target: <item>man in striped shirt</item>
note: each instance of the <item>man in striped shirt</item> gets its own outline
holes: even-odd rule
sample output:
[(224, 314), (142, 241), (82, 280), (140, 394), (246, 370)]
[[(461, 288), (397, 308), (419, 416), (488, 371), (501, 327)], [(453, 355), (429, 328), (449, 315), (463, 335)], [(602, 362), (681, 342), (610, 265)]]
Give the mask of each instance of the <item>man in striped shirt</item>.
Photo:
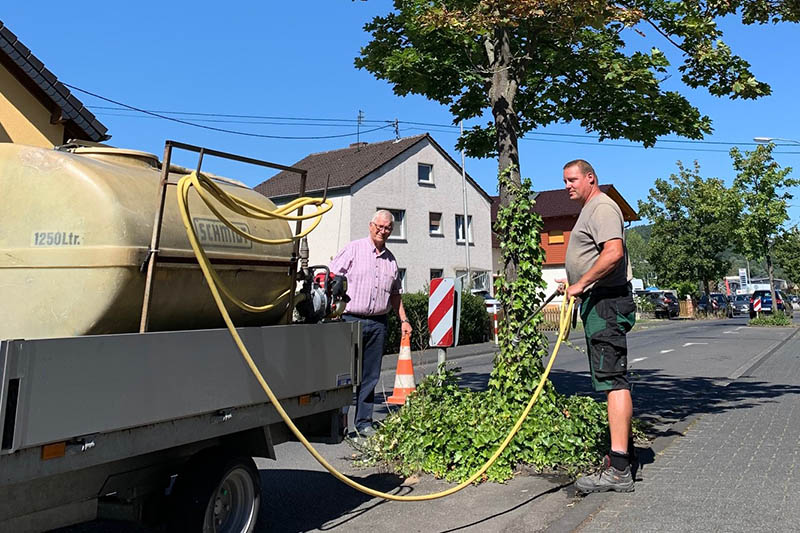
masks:
[(402, 324), (402, 335), (411, 334), (412, 328), (403, 307), (400, 291), (400, 281), (395, 257), (386, 247), (386, 241), (393, 231), (393, 215), (388, 210), (378, 210), (369, 225), (369, 237), (350, 242), (330, 263), (330, 273), (345, 275), (347, 279), (349, 300), (343, 319), (347, 321), (360, 321), (362, 329), (362, 376), (357, 391), (357, 399), (354, 425), (357, 433), (362, 436), (368, 436), (374, 433), (372, 418), (375, 387), (379, 380), (387, 326), (387, 315), (391, 307), (397, 312)]

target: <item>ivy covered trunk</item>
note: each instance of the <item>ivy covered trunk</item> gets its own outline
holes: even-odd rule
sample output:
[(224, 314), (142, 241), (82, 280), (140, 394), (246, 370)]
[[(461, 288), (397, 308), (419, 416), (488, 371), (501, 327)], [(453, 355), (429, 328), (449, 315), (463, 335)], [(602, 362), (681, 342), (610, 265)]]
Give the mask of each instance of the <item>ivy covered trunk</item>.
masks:
[[(496, 357), (486, 391), (476, 391), (460, 386), (456, 371), (452, 369), (430, 375), (422, 381), (405, 406), (385, 419), (384, 424), (363, 448), (362, 463), (384, 462), (400, 474), (407, 475), (421, 471), (453, 481), (462, 481), (478, 470), (497, 449), (517, 420), (543, 377), (542, 360), (548, 353), (548, 339), (536, 328), (542, 321), (542, 315), (537, 315), (521, 330), (521, 325), (543, 300), (545, 284), (542, 275), (544, 252), (540, 245), (541, 217), (532, 211), (531, 186), (529, 179), (515, 184), (508, 169), (499, 176), (500, 187), (508, 192), (509, 204), (498, 209), (497, 229), (504, 237), (500, 247), (504, 264), (516, 264), (518, 275), (513, 279), (501, 278), (496, 281), (496, 294), (505, 309), (505, 318), (500, 327), (500, 352)], [(550, 381), (546, 383), (540, 397), (514, 439), (484, 476), (485, 480), (503, 481), (511, 477), (518, 464), (525, 463), (540, 469), (561, 468), (569, 472), (596, 462), (609, 445), (605, 405), (589, 397), (560, 395)], [(520, 338), (518, 343), (511, 342), (516, 334)]]

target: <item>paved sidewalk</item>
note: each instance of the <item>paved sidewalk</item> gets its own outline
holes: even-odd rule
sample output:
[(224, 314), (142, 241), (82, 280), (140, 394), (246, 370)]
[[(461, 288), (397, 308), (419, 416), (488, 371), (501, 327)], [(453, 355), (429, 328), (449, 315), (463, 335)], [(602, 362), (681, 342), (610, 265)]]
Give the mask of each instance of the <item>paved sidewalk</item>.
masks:
[(643, 479), (632, 494), (605, 494), (588, 496), (582, 504), (590, 504), (593, 499), (602, 502), (601, 508), (575, 530), (584, 533), (611, 531), (620, 532), (682, 532), (693, 531), (716, 532), (800, 532), (800, 375), (800, 334), (793, 334), (782, 346), (736, 381), (727, 385), (725, 397), (731, 399), (711, 412), (691, 420), (687, 430), (643, 469)]

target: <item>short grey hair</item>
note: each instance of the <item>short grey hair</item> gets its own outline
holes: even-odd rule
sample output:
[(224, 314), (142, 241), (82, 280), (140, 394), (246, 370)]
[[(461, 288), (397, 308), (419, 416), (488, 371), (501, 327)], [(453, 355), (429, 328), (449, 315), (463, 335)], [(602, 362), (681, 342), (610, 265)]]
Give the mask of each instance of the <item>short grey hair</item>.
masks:
[(392, 224), (395, 222), (393, 214), (389, 210), (381, 209), (376, 211), (371, 220), (372, 223), (375, 223), (379, 219), (388, 219)]

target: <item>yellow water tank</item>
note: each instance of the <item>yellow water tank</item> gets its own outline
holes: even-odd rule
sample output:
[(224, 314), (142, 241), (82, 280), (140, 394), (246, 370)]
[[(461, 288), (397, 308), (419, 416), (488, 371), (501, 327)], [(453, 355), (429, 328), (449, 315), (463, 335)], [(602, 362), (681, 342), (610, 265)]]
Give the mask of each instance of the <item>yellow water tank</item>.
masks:
[[(141, 268), (147, 257), (159, 195), (160, 172), (157, 157), (143, 152), (100, 147), (83, 147), (62, 151), (0, 142), (0, 335), (0, 339), (38, 338), (133, 332), (138, 331), (146, 277)], [(177, 206), (175, 185), (168, 188), (150, 312), (150, 331), (221, 327), (223, 323), (189, 245)], [(257, 306), (269, 303), (290, 287), (291, 244), (264, 246), (241, 238), (216, 219), (193, 190), (190, 194), (191, 217), (197, 234), (223, 279), (236, 295)], [(245, 231), (274, 240), (291, 236), (289, 224), (282, 220), (258, 221), (243, 218), (220, 206), (220, 210)], [(272, 312), (253, 314), (229, 305), (235, 324), (244, 326), (286, 323), (291, 316), (287, 299)], [(236, 181), (219, 179), (222, 188), (264, 208), (275, 209), (271, 201)], [(174, 184), (183, 174), (172, 172), (169, 181)]]

